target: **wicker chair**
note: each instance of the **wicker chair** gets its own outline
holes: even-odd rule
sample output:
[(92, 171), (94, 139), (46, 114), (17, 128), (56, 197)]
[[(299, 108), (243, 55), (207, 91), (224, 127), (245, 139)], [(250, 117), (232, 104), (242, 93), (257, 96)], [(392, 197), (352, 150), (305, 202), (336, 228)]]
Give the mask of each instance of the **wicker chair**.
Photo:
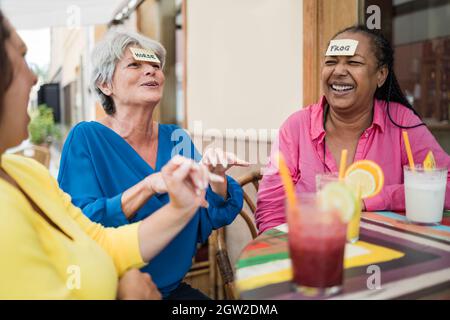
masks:
[[(224, 289), (225, 299), (234, 300), (238, 298), (235, 292), (233, 268), (229, 258), (226, 243), (226, 232), (225, 227), (215, 230), (215, 237), (212, 237), (216, 243), (216, 259), (217, 265), (223, 286)], [(250, 183), (253, 185), (257, 192), (259, 187), (259, 182), (262, 176), (257, 170), (256, 172), (252, 172), (238, 179), (237, 180), (242, 187)], [(248, 213), (244, 209), (239, 213), (245, 222), (253, 239), (257, 237), (257, 231), (252, 219)], [(256, 207), (254, 202), (244, 190), (243, 194), (245, 203), (247, 204), (252, 214), (254, 214)]]
[(216, 268), (217, 270), (215, 259), (211, 258), (215, 256), (214, 247), (210, 245), (213, 238), (211, 236), (206, 243), (198, 246), (197, 252), (193, 259), (191, 268), (184, 278), (183, 281), (189, 284), (194, 288), (199, 290), (208, 296), (213, 299), (217, 299), (217, 294), (215, 284), (217, 282), (216, 277)]
[(35, 159), (46, 167), (49, 168), (51, 155), (49, 150), (48, 148), (36, 145), (32, 145), (30, 146), (15, 152), (15, 154), (21, 155), (27, 157)]

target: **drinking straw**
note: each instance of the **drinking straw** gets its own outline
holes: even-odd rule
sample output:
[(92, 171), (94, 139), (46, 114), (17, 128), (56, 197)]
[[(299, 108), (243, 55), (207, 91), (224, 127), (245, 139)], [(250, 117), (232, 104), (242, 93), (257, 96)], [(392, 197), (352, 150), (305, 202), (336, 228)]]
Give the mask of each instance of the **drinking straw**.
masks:
[(347, 149), (343, 149), (341, 152), (340, 166), (339, 171), (339, 179), (341, 182), (344, 178), (345, 170), (346, 169), (347, 155), (348, 152)]
[(409, 163), (409, 165), (412, 171), (415, 171), (415, 166), (413, 158), (409, 140), (407, 131), (403, 130), (402, 132), (406, 150)]
[(287, 196), (288, 204), (289, 207), (294, 208), (297, 206), (297, 200), (295, 195), (294, 186), (293, 182), (290, 175), (289, 170), (284, 159), (283, 155), (279, 152), (276, 157), (278, 158), (279, 170), (280, 174), (284, 187)]
[(358, 201), (361, 201), (362, 200), (361, 193), (361, 182), (358, 182), (356, 192), (356, 196)]

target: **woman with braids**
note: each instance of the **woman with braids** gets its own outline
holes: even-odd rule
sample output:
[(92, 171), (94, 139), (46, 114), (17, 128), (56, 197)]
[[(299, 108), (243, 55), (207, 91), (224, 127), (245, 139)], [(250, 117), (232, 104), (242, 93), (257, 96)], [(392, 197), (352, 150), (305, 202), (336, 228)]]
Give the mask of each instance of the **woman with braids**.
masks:
[(107, 228), (90, 221), (79, 208), (73, 205), (69, 196), (62, 191), (47, 169), (32, 159), (5, 153), (7, 149), (16, 146), (27, 137), (27, 126), (29, 121), (27, 106), (31, 89), (38, 80), (25, 62), (26, 46), (15, 30), (0, 12), (0, 300), (9, 299), (160, 299), (161, 295), (150, 276), (137, 270), (155, 257), (191, 220), (200, 206), (207, 206), (203, 184), (207, 184), (211, 175), (192, 160), (177, 155), (162, 168), (162, 178), (168, 191), (170, 200), (153, 214), (139, 222), (116, 228)]
[[(408, 163), (402, 136), (402, 130), (407, 130), (412, 144), (413, 157), (422, 162), (428, 151), (432, 151), (439, 166), (448, 166), (450, 171), (450, 157), (441, 148), (402, 93), (394, 73), (394, 52), (388, 41), (379, 33), (362, 26), (353, 26), (337, 33), (333, 38), (347, 44), (353, 40), (357, 41), (356, 51), (347, 55), (327, 54), (322, 67), (321, 82), (324, 95), (318, 103), (306, 107), (290, 116), (280, 128), (278, 144), (274, 148), (267, 172), (260, 185), (255, 217), (260, 232), (285, 222), (284, 190), (275, 165), (273, 155), (279, 151), (284, 155), (292, 177), (298, 191), (311, 192), (315, 190), (315, 176), (323, 172), (338, 172), (341, 149), (348, 149), (347, 165), (360, 159), (370, 159), (379, 164), (385, 173), (385, 184), (381, 193), (372, 198), (364, 200), (363, 206), (365, 211), (388, 210), (404, 211), (405, 207), (402, 166)], [(450, 183), (447, 183), (445, 208), (450, 208)]]

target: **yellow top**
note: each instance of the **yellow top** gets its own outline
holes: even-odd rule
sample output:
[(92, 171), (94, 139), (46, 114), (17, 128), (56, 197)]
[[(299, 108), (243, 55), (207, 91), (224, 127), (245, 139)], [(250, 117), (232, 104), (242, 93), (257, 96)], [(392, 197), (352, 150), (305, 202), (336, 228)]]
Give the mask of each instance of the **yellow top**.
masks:
[(35, 211), (22, 193), (4, 180), (0, 178), (0, 299), (115, 299), (117, 291), (118, 277), (131, 267), (141, 268), (144, 264), (139, 250), (138, 235), (138, 223), (116, 228), (107, 228), (92, 222), (84, 216), (80, 209), (72, 205), (70, 197), (60, 189), (57, 182), (44, 166), (29, 158), (9, 154), (1, 156), (1, 166), (19, 185), (30, 198), (34, 201), (53, 223), (59, 227), (64, 233), (52, 226), (39, 214)]

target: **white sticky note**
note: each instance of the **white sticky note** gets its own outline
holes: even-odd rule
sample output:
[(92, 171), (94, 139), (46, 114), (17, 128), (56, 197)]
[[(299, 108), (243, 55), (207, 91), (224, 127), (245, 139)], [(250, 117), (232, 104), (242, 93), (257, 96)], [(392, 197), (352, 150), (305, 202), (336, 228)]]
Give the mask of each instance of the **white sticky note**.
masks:
[(130, 51), (131, 51), (135, 60), (152, 62), (160, 64), (160, 61), (156, 54), (151, 50), (150, 49), (136, 48), (130, 47)]
[(331, 40), (326, 53), (325, 55), (328, 56), (353, 56), (355, 53), (356, 49), (358, 45), (358, 41), (357, 40), (349, 39), (340, 39), (336, 40)]

